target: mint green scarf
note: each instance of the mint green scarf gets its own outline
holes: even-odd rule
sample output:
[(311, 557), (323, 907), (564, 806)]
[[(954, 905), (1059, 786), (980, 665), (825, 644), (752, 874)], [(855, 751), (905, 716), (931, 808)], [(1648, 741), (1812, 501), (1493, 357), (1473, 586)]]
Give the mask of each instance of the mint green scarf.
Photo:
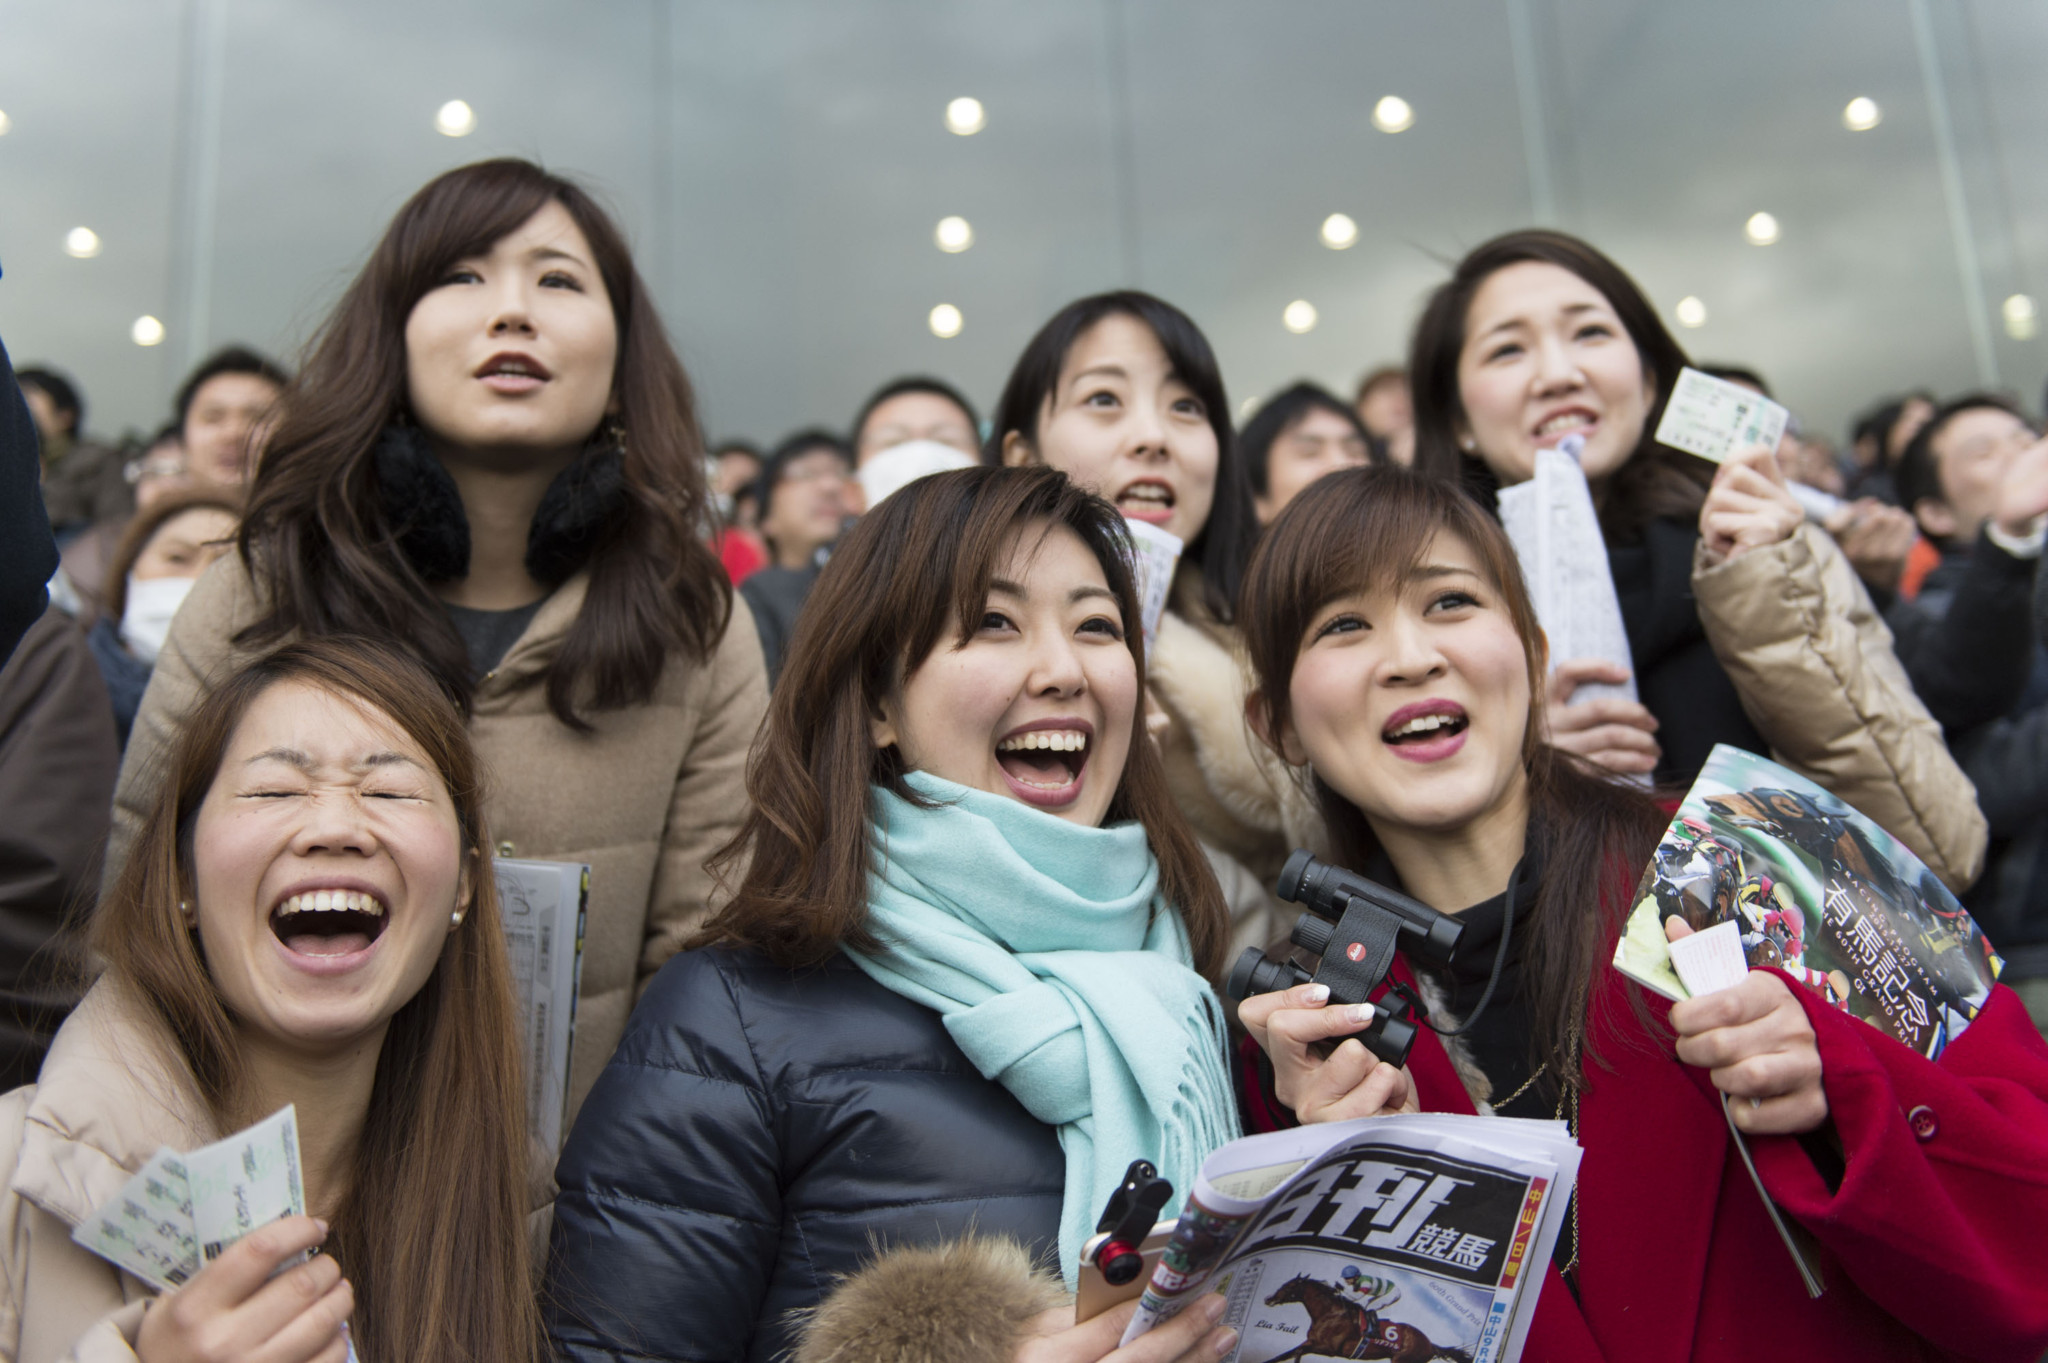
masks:
[(1072, 1287), (1081, 1246), (1132, 1159), (1151, 1159), (1177, 1191), (1165, 1214), (1176, 1212), (1203, 1159), (1239, 1134), (1220, 1002), (1192, 967), (1188, 937), (1178, 915), (1157, 893), (1158, 868), (1140, 824), (1087, 828), (1005, 798), (913, 771), (906, 784), (939, 807), (923, 809), (880, 787), (873, 789), (869, 926), (882, 946), (876, 954), (848, 953), (878, 983), (941, 1014), (951, 1037), (983, 1075), (1004, 1085), (1036, 1118), (1055, 1127), (1068, 1165), (1060, 1230), (1061, 1270)]

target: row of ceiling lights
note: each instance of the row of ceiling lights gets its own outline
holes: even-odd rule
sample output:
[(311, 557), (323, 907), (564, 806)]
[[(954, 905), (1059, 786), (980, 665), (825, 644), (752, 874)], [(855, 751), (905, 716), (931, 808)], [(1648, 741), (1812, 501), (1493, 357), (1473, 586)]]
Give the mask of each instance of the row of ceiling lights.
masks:
[[(946, 128), (957, 135), (970, 137), (986, 128), (986, 109), (977, 98), (962, 96), (949, 101), (943, 114)], [(2002, 318), (2009, 336), (2024, 340), (2038, 334), (2038, 312), (2032, 297), (2016, 293), (2003, 301)], [(1380, 131), (1391, 134), (1411, 129), (1416, 118), (1411, 104), (1397, 95), (1388, 95), (1376, 102), (1371, 121)], [(477, 115), (467, 102), (456, 98), (441, 105), (433, 119), (436, 130), (449, 137), (467, 136), (477, 129)], [(934, 242), (941, 251), (954, 255), (968, 250), (975, 240), (972, 226), (964, 217), (949, 214), (935, 225)], [(1347, 213), (1331, 213), (1319, 227), (1320, 241), (1331, 250), (1349, 250), (1361, 237), (1357, 223)], [(1850, 131), (1870, 131), (1882, 122), (1882, 110), (1873, 99), (1861, 96), (1847, 102), (1841, 120)], [(1782, 229), (1774, 214), (1759, 210), (1745, 221), (1744, 236), (1752, 245), (1765, 246), (1779, 242)], [(1314, 329), (1320, 317), (1310, 301), (1296, 298), (1282, 310), (1282, 326), (1298, 335)], [(941, 302), (927, 316), (933, 335), (949, 339), (961, 333), (965, 322), (957, 305)], [(74, 258), (89, 259), (100, 255), (103, 242), (91, 228), (79, 225), (66, 234), (65, 251)], [(1673, 314), (1680, 326), (1691, 329), (1703, 326), (1709, 317), (1703, 300), (1690, 294), (1677, 303)], [(160, 344), (166, 334), (162, 322), (146, 314), (133, 323), (130, 336), (140, 347)], [(12, 128), (8, 115), (0, 110), (0, 137)]]

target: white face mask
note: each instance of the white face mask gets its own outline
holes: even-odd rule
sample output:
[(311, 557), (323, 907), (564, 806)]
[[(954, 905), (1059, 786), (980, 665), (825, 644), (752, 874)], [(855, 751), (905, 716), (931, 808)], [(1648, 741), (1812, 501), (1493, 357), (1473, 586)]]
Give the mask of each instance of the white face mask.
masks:
[(127, 581), (126, 604), (119, 631), (123, 644), (138, 658), (153, 664), (161, 651), (176, 612), (195, 584), (196, 578), (179, 577), (138, 580), (131, 576)]
[(917, 479), (935, 473), (973, 467), (979, 462), (974, 456), (938, 442), (920, 439), (906, 442), (869, 457), (856, 474), (869, 511), (900, 488)]

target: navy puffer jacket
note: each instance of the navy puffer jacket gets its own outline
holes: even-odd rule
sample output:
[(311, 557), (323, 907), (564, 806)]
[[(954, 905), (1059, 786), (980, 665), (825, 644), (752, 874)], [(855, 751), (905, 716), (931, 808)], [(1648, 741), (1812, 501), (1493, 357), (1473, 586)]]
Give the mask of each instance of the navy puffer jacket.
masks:
[(1012, 1236), (1046, 1257), (1056, 1251), (1066, 1164), (1054, 1130), (1030, 1115), (1006, 1089), (980, 1075), (949, 1037), (938, 1014), (879, 986), (842, 955), (815, 971), (791, 972), (750, 951), (716, 948), (684, 953), (664, 966), (631, 1018), (623, 1040), (580, 1111), (559, 1167), (546, 1310), (556, 1357), (570, 1359), (770, 1361), (794, 1343), (786, 1313), (815, 1303), (884, 1245), (935, 1243), (975, 1231)]

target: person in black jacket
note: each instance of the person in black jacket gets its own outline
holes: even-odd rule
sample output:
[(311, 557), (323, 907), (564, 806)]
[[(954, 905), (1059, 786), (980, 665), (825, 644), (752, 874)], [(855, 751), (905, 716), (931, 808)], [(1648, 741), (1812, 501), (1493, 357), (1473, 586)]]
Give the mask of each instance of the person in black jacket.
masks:
[(1964, 900), (2007, 962), (2001, 979), (2020, 993), (2038, 1025), (2048, 1031), (2048, 650), (2034, 616), (2045, 604), (2036, 586), (2048, 533), (2048, 446), (2009, 400), (1992, 394), (1969, 394), (1943, 404), (1910, 442), (1896, 467), (1898, 493), (1942, 556), (1912, 601), (1899, 601), (1889, 614), (1900, 656), (1915, 687), (1946, 731), (1961, 768), (1973, 783), (1993, 841), (1985, 873)]
[(0, 666), (48, 606), (47, 583), (56, 570), (59, 556), (40, 492), (40, 454), (36, 427), (20, 390), (13, 380), (13, 371), (4, 344), (0, 344), (0, 369), (7, 377), (0, 385)]
[(938, 1278), (853, 1324), (828, 1293), (880, 1253), (958, 1267), (944, 1247), (967, 1236), (1001, 1237), (1072, 1285), (1079, 1246), (1131, 1160), (1146, 1157), (1183, 1190), (1202, 1159), (1237, 1133), (1221, 1006), (1209, 984), (1228, 940), (1225, 908), (1199, 848), (1171, 800), (1156, 750), (1138, 734), (1143, 697), (1139, 615), (1116, 512), (1051, 470), (980, 467), (925, 477), (889, 498), (842, 542), (803, 615), (748, 778), (755, 808), (722, 862), (746, 870), (735, 897), (656, 978), (580, 1113), (558, 1168), (546, 1311), (558, 1359), (769, 1360), (806, 1347), (797, 1312), (826, 1303), (809, 1328), (831, 1333), (835, 1358), (895, 1357), (870, 1329), (916, 1334), (935, 1358), (1141, 1361), (1216, 1357), (1230, 1333), (1211, 1330), (1221, 1299), (1118, 1351), (1125, 1308), (1078, 1327), (1046, 1276), (1027, 1292)]

